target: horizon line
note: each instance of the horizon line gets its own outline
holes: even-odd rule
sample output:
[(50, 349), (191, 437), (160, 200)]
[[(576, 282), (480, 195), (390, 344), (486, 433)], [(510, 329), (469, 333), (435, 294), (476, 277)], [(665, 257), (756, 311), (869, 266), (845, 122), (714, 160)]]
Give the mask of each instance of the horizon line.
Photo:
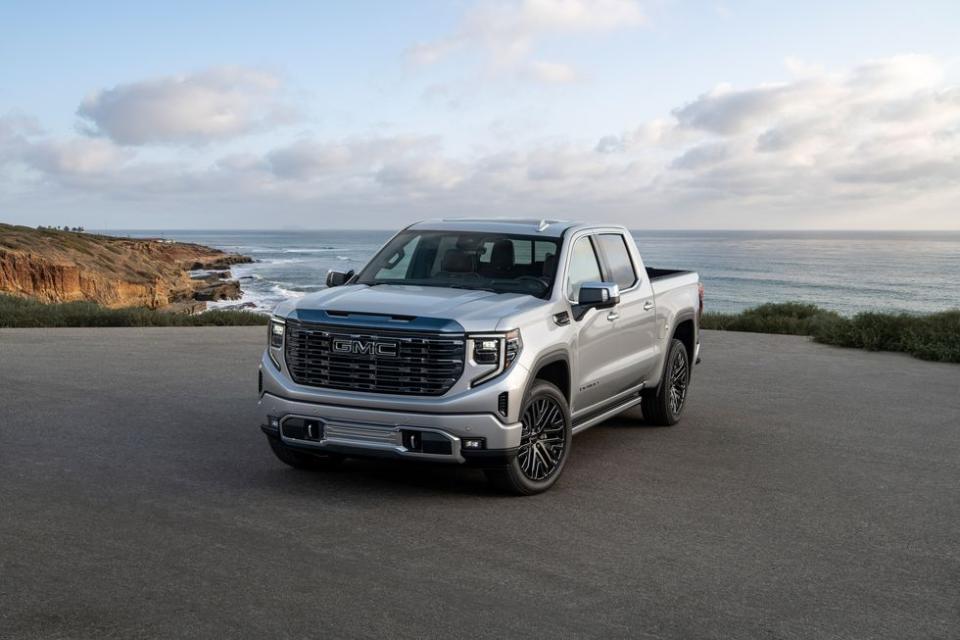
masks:
[[(670, 228), (663, 227), (648, 228), (632, 228), (626, 225), (622, 225), (632, 232), (648, 231), (667, 232), (837, 232), (846, 233), (855, 232), (884, 233), (960, 233), (960, 228), (891, 228), (877, 229), (831, 228), (814, 227), (806, 228)], [(157, 231), (161, 232), (184, 231), (222, 231), (267, 232), (332, 231), (362, 231), (371, 232), (380, 231), (395, 232), (406, 227), (363, 228), (359, 227), (304, 227), (270, 228), (224, 227), (194, 228), (175, 227), (163, 228), (158, 227), (130, 228), (121, 228), (92, 228), (85, 231), (133, 231), (140, 232)]]
[[(798, 227), (769, 227), (765, 228), (747, 227), (722, 228), (712, 227), (653, 227), (633, 228), (627, 225), (622, 225), (632, 232), (652, 231), (657, 232), (807, 232), (866, 233), (960, 233), (960, 228), (889, 228), (875, 229), (853, 228)], [(257, 227), (90, 227), (84, 227), (84, 232), (176, 232), (180, 231), (195, 232), (274, 232), (329, 231), (394, 232), (403, 229), (410, 225), (404, 225), (399, 227), (294, 227), (267, 228)], [(12, 223), (6, 223), (0, 220), (0, 224), (36, 229), (40, 227), (57, 228), (51, 225), (32, 225)]]

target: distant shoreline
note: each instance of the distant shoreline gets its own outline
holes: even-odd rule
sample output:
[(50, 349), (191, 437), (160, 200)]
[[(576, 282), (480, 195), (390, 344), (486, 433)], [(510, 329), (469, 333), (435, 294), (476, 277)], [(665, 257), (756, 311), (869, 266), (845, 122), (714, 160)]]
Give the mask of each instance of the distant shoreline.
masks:
[[(895, 236), (911, 236), (937, 238), (945, 235), (960, 239), (960, 229), (877, 229), (866, 230), (844, 229), (691, 229), (645, 228), (629, 228), (632, 234), (690, 234), (726, 235), (747, 234), (762, 236), (772, 236), (781, 235), (814, 237)], [(234, 233), (253, 234), (272, 233), (365, 232), (391, 234), (397, 232), (397, 227), (371, 228), (323, 227), (297, 229), (249, 228), (223, 228), (113, 229), (92, 229), (87, 232), (118, 236), (129, 234), (133, 237), (145, 237), (145, 234), (158, 234), (161, 238), (165, 234), (190, 233)]]
[(92, 231), (25, 227), (0, 224), (0, 292), (46, 303), (57, 303), (79, 301), (93, 302), (108, 308), (143, 307), (193, 313), (204, 310), (208, 301), (240, 298), (242, 294), (239, 282), (231, 277), (231, 266), (254, 261), (248, 256), (231, 253), (197, 243), (186, 243), (158, 237), (136, 238), (107, 235)]

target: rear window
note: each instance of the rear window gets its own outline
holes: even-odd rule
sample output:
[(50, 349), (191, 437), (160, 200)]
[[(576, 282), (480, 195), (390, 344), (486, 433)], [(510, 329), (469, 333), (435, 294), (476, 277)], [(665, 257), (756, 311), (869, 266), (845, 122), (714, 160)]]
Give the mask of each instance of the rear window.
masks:
[(610, 273), (608, 277), (622, 289), (631, 288), (637, 281), (637, 277), (623, 234), (599, 234), (596, 238), (605, 263)]

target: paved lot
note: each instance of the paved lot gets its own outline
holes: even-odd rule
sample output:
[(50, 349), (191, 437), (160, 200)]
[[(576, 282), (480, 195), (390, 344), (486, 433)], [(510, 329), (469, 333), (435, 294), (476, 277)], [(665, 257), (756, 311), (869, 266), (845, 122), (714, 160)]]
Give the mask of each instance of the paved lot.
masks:
[(684, 422), (673, 428), (648, 428), (636, 412), (578, 435), (564, 476), (551, 493), (523, 500), (490, 494), (479, 471), (352, 460), (338, 472), (318, 475), (287, 469), (272, 457), (257, 427), (254, 395), (263, 328), (0, 330), (0, 638), (371, 637), (956, 638), (960, 631), (960, 366), (931, 364), (892, 354), (874, 354), (818, 346), (801, 338), (708, 333)]

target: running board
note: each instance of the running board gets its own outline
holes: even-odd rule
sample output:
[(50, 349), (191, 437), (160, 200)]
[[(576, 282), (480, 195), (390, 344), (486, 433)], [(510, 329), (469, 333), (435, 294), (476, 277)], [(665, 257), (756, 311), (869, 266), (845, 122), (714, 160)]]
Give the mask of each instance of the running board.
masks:
[(630, 398), (626, 401), (594, 416), (589, 418), (573, 427), (572, 434), (575, 435), (620, 413), (628, 409), (641, 403), (643, 396), (639, 396)]

